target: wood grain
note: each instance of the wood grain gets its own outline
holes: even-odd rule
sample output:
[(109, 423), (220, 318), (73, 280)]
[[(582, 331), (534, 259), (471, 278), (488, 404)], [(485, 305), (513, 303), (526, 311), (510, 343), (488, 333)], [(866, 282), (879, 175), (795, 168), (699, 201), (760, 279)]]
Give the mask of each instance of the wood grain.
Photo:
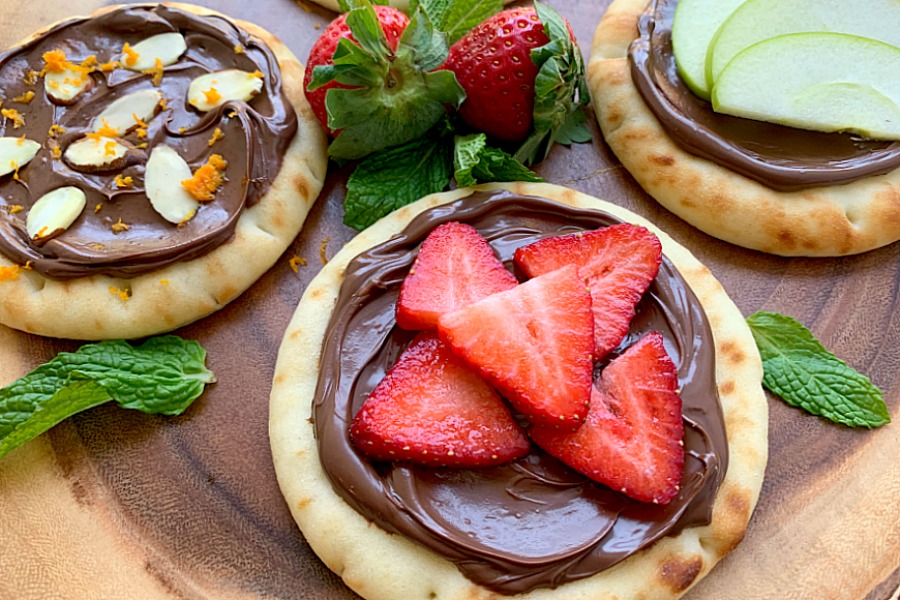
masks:
[[(153, 417), (105, 406), (83, 413), (0, 461), (0, 598), (212, 599), (299, 598), (338, 600), (356, 598), (310, 551), (287, 511), (275, 481), (267, 438), (267, 402), (277, 347), (299, 297), (322, 263), (355, 233), (340, 223), (346, 173), (333, 165), (323, 191), (300, 236), (277, 265), (238, 300), (212, 316), (177, 332), (202, 342), (219, 381), (180, 418)], [(815, 599), (880, 600), (895, 598), (900, 581), (900, 382), (899, 244), (843, 259), (785, 259), (736, 248), (693, 229), (644, 194), (601, 141), (596, 129), (593, 144), (556, 149), (538, 171), (548, 180), (615, 202), (656, 222), (712, 269), (746, 316), (762, 308), (796, 316), (835, 353), (866, 374), (883, 390), (895, 423), (875, 431), (856, 431), (832, 425), (770, 399), (770, 460), (761, 497), (744, 542), (686, 597), (690, 600), (748, 599)], [(268, 28), (304, 60), (318, 32), (335, 15), (317, 6), (285, 0), (225, 0), (198, 2)], [(89, 0), (11, 0), (0, 12), (0, 46), (6, 47), (47, 23), (93, 10), (100, 4)], [(0, 328), (0, 384), (5, 384), (61, 351), (77, 348), (74, 342), (45, 339)], [(608, 1), (547, 0), (569, 18), (584, 50)], [(296, 254), (308, 262), (295, 274), (287, 263)]]

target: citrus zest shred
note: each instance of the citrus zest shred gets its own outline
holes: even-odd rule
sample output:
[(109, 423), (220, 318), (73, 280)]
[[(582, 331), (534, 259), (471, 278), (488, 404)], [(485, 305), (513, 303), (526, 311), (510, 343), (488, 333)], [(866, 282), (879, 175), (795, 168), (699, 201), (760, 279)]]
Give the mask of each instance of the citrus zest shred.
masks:
[(130, 188), (133, 183), (133, 178), (130, 176), (123, 176), (121, 173), (116, 175), (114, 181), (117, 188), (120, 189)]
[(117, 222), (111, 225), (111, 230), (117, 234), (126, 231), (130, 229), (129, 225), (123, 222), (120, 217)]
[(196, 200), (207, 202), (213, 200), (217, 191), (224, 182), (223, 172), (227, 167), (227, 162), (218, 154), (212, 154), (207, 161), (207, 163), (198, 168), (191, 178), (182, 181), (181, 184)]
[(54, 138), (65, 133), (66, 129), (60, 125), (56, 124), (52, 124), (48, 131), (48, 135), (50, 138)]
[(110, 293), (117, 295), (121, 300), (126, 301), (130, 299), (131, 293), (130, 289), (121, 289), (114, 286), (110, 285), (108, 289), (109, 289)]
[(196, 214), (196, 210), (191, 210), (189, 213), (184, 216), (178, 224), (177, 227), (181, 228), (182, 227), (188, 223), (195, 215)]
[(95, 213), (99, 213), (102, 208), (102, 203), (99, 203), (95, 205), (94, 211)]
[(139, 58), (139, 54), (131, 48), (130, 44), (126, 42), (123, 47), (122, 53), (123, 53), (125, 57), (125, 61), (126, 66), (134, 66), (137, 62)]
[(320, 259), (323, 265), (326, 265), (328, 261), (326, 254), (326, 247), (330, 240), (330, 237), (326, 237), (320, 244)]
[(60, 146), (55, 142), (51, 142), (50, 147), (51, 152), (54, 158), (57, 159), (61, 158), (62, 154), (62, 150)]
[(99, 64), (97, 68), (103, 73), (107, 73), (111, 72), (120, 67), (121, 67), (121, 62), (113, 60), (108, 62)]
[(21, 266), (17, 265), (13, 265), (9, 266), (0, 266), (0, 281), (10, 281), (15, 280), (18, 278)]
[(12, 97), (12, 102), (22, 103), (24, 104), (28, 104), (34, 99), (35, 95), (35, 91), (28, 90), (22, 94), (13, 98)]
[(0, 109), (0, 114), (4, 117), (13, 121), (13, 128), (17, 129), (25, 124), (24, 118), (17, 110), (13, 109)]
[[(106, 119), (102, 117), (101, 121), (102, 125), (97, 131), (92, 134), (87, 134), (102, 137), (109, 137), (111, 138), (118, 137), (119, 133), (118, 129), (109, 125)], [(92, 139), (97, 139), (97, 137), (93, 137)]]
[(114, 140), (110, 140), (105, 143), (104, 147), (104, 151), (105, 155), (110, 156), (115, 156), (117, 143)]
[(41, 74), (37, 71), (29, 69), (23, 77), (23, 81), (26, 85), (31, 86), (36, 85), (37, 81)]
[(160, 110), (163, 111), (167, 110), (167, 99), (165, 98), (161, 98), (159, 104)]
[(154, 86), (159, 87), (164, 73), (164, 66), (160, 58), (156, 58), (155, 61), (154, 67), (153, 67), (142, 72), (145, 74), (152, 75), (152, 82)]
[(221, 99), (221, 95), (215, 87), (211, 87), (209, 90), (205, 90), (201, 93), (203, 93), (208, 104), (213, 105), (217, 104)]
[(20, 205), (9, 205), (8, 204), (7, 209), (9, 215), (15, 214), (24, 210), (24, 206)]
[(41, 56), (44, 61), (44, 66), (41, 72), (41, 75), (48, 73), (61, 73), (65, 71), (71, 63), (68, 60), (64, 51), (60, 49), (57, 49), (46, 52)]
[(244, 47), (240, 44), (236, 44), (234, 47), (234, 53), (237, 54), (244, 54)]
[(250, 78), (254, 78), (263, 79), (265, 75), (259, 70), (257, 70), (253, 72), (248, 74), (249, 79)]
[(208, 145), (211, 147), (218, 141), (224, 138), (224, 134), (221, 129), (217, 127), (213, 132), (212, 136), (208, 142)]
[(167, 279), (160, 279), (159, 282), (162, 285), (167, 285), (169, 284), (169, 280)]
[(295, 254), (289, 261), (289, 266), (295, 273), (299, 272), (299, 266), (305, 266), (307, 263), (306, 259), (301, 257)]

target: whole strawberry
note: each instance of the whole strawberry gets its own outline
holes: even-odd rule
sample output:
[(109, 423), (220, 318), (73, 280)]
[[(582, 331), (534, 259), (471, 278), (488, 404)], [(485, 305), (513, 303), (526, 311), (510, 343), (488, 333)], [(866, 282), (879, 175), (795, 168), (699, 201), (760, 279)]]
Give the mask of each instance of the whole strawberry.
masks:
[(583, 59), (567, 22), (551, 8), (535, 3), (534, 7), (518, 7), (501, 11), (475, 27), (451, 46), (444, 68), (452, 70), (468, 96), (458, 111), (463, 120), (475, 129), (501, 142), (523, 143), (515, 157), (526, 164), (540, 161), (544, 158), (553, 142), (568, 143), (587, 140), (591, 136), (584, 126), (585, 117), (581, 107), (589, 100), (584, 78)]
[(378, 150), (406, 143), (423, 135), (445, 116), (447, 105), (458, 106), (465, 94), (450, 72), (437, 69), (443, 62), (448, 52), (446, 35), (436, 30), (425, 12), (419, 6), (409, 19), (395, 8), (371, 4), (370, 0), (345, 0), (350, 10), (329, 25), (314, 45), (307, 61), (305, 80), (306, 94), (318, 118), (335, 138), (329, 146), (329, 156), (341, 159), (358, 159)]
[[(347, 13), (343, 13), (331, 22), (316, 41), (311, 49), (305, 70), (304, 82), (305, 94), (316, 116), (332, 137), (335, 133), (329, 128), (325, 101), (327, 91), (336, 87), (350, 88), (333, 81), (313, 90), (307, 89), (313, 79), (313, 72), (317, 66), (334, 64), (332, 59), (340, 39), (346, 38), (358, 44), (347, 24)], [(374, 10), (391, 52), (396, 50), (401, 36), (409, 23), (409, 18), (404, 13), (390, 6), (374, 5)]]

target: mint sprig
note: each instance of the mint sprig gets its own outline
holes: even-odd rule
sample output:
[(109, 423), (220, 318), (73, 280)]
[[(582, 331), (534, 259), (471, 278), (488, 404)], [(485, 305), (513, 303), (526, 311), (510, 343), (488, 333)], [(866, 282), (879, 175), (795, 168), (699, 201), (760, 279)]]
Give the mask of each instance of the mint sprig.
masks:
[(215, 375), (205, 366), (206, 352), (198, 343), (170, 335), (150, 338), (137, 348), (122, 340), (100, 342), (83, 346), (73, 353), (64, 352), (0, 390), (0, 457), (41, 434), (67, 418), (89, 408), (114, 400), (122, 407), (150, 414), (179, 415), (203, 392), (205, 385), (215, 381)]
[(486, 135), (482, 133), (463, 136), (455, 136), (454, 151), (454, 176), (459, 187), (471, 186), (481, 182), (522, 181), (541, 182), (544, 180), (504, 151), (488, 145)]
[(419, 5), (427, 13), (437, 29), (446, 33), (451, 44), (463, 37), (467, 32), (491, 16), (503, 9), (503, 0), (413, 0), (410, 4), (410, 10), (414, 11)]
[(746, 318), (760, 353), (764, 369), (763, 385), (790, 405), (801, 408), (811, 413), (851, 427), (877, 427), (889, 423), (891, 419), (881, 391), (866, 377), (829, 352), (803, 325), (793, 318), (773, 312), (760, 311)]

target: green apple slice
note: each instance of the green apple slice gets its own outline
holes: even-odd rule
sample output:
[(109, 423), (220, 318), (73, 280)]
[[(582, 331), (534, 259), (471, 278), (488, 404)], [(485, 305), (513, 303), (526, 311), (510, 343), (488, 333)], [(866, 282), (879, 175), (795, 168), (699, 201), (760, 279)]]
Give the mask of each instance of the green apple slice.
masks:
[(900, 48), (872, 39), (837, 33), (798, 33), (775, 37), (758, 43), (744, 50), (734, 57), (720, 75), (712, 91), (711, 100), (714, 110), (731, 115), (825, 132), (846, 131), (874, 139), (900, 139)]
[(748, 0), (730, 14), (716, 33), (709, 46), (709, 55), (706, 60), (706, 85), (711, 89), (730, 60), (743, 50), (762, 40), (786, 34), (805, 32), (829, 32), (850, 34), (874, 39), (900, 47), (900, 0), (866, 0), (862, 2), (843, 0)]
[(679, 0), (675, 10), (672, 28), (672, 41), (674, 57), (679, 74), (687, 86), (696, 94), (708, 100), (710, 87), (707, 83), (706, 74), (707, 70), (706, 63), (709, 46), (716, 32), (737, 7), (747, 0)]

